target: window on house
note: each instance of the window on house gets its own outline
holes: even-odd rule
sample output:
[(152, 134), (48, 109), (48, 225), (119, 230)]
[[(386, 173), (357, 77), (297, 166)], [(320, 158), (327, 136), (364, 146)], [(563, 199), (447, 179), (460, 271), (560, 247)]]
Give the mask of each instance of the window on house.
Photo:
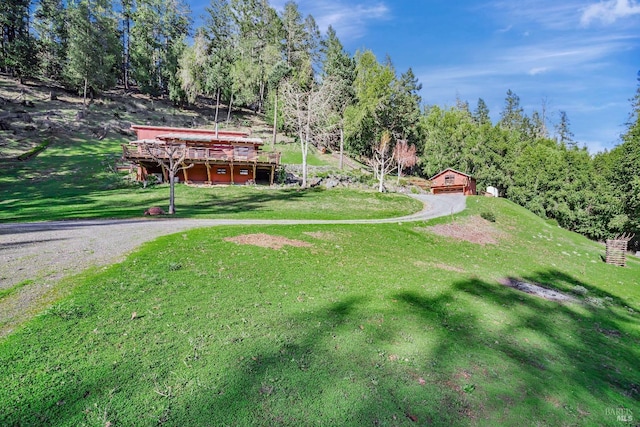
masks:
[(455, 175), (445, 175), (445, 185), (453, 185), (455, 182)]
[(247, 169), (240, 169), (239, 174), (242, 175), (249, 175), (249, 170)]
[(222, 175), (227, 173), (227, 170), (224, 168), (218, 168), (216, 172), (218, 174)]

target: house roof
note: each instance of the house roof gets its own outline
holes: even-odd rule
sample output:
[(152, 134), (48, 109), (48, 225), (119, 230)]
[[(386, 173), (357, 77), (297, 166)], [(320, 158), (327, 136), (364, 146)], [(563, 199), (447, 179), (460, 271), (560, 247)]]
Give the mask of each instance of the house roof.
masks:
[(219, 135), (219, 136), (208, 134), (199, 134), (177, 133), (169, 133), (165, 134), (157, 135), (156, 138), (162, 140), (177, 140), (193, 142), (208, 142), (206, 143), (221, 142), (240, 143), (249, 144), (257, 144), (262, 145), (263, 141), (259, 138), (253, 138), (237, 136)]
[[(207, 129), (171, 127), (162, 126), (142, 125), (131, 125), (131, 129), (136, 130), (153, 130), (170, 132), (177, 133), (209, 134), (210, 135), (216, 133), (215, 129)], [(247, 137), (249, 134), (243, 131), (238, 131), (228, 130), (219, 130), (218, 133), (223, 134), (230, 136)]]
[(457, 174), (462, 175), (471, 179), (473, 179), (474, 178), (470, 175), (456, 170), (451, 168), (448, 168), (438, 173), (429, 179), (430, 181), (447, 172), (453, 172)]

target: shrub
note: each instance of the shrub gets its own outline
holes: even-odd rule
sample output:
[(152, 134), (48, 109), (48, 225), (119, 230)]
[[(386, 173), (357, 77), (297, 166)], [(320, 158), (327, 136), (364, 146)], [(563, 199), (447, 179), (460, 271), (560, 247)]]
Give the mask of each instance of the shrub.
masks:
[(482, 212), (481, 212), (480, 216), (484, 219), (491, 222), (496, 222), (496, 218), (494, 213), (490, 211), (484, 211)]

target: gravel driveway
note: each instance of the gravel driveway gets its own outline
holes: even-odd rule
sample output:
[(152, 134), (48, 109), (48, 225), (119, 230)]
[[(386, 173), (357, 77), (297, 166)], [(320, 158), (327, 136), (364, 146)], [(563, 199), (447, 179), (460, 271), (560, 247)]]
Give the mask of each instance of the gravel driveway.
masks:
[(243, 220), (148, 218), (121, 220), (80, 220), (0, 224), (0, 291), (10, 288), (29, 280), (29, 284), (0, 300), (0, 337), (5, 336), (17, 325), (57, 298), (61, 295), (55, 285), (61, 278), (78, 273), (89, 267), (109, 265), (123, 260), (127, 254), (143, 243), (161, 236), (195, 228), (224, 225), (283, 225), (306, 224), (365, 224), (418, 221), (434, 218), (462, 211), (466, 205), (466, 197), (458, 195), (439, 196), (427, 195), (411, 195), (424, 203), (424, 208), (421, 212), (404, 217), (376, 220)]

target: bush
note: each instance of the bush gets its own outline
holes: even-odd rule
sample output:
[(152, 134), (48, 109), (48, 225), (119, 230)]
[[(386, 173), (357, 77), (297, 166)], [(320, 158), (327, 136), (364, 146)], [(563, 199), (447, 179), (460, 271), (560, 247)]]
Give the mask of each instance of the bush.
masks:
[(482, 212), (481, 212), (480, 216), (484, 219), (491, 222), (496, 222), (496, 218), (494, 213), (490, 211), (484, 211)]

